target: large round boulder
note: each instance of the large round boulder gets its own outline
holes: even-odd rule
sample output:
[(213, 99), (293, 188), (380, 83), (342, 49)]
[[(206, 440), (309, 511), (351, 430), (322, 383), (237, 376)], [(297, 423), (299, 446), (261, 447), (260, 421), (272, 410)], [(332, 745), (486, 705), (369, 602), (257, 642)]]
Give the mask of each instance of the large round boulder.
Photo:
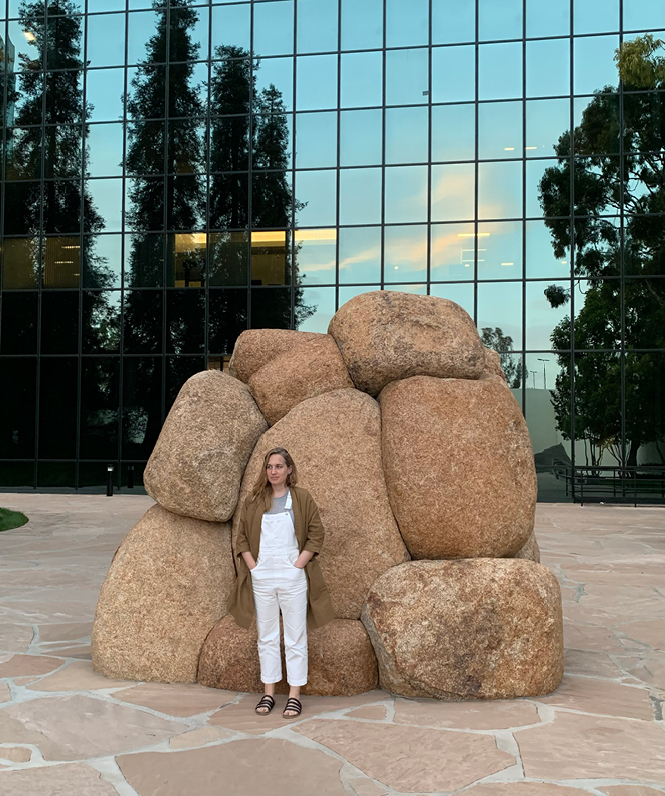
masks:
[(336, 343), (330, 335), (319, 335), (314, 339), (309, 340), (276, 357), (257, 371), (249, 378), (248, 385), (259, 407), (271, 426), (288, 413), (292, 408), (305, 400), (327, 392), (354, 386), (349, 376)]
[(563, 675), (563, 639), (560, 589), (555, 576), (545, 567), (526, 560), (486, 559), (467, 559), (456, 561), (420, 561), (403, 564), (384, 573), (373, 586), (362, 616), (379, 661), (380, 686), (394, 693), (410, 697), (432, 697), (447, 700), (478, 699), (506, 699), (547, 694), (556, 689)]
[(472, 319), (463, 308), (449, 300), (431, 296), (422, 296), (395, 291), (374, 291), (356, 296), (342, 306), (332, 318), (328, 331), (336, 340), (350, 375), (357, 388), (375, 396), (389, 382), (417, 375), (428, 375), (444, 378), (477, 379), (483, 374), (486, 366), (484, 348)]
[(380, 395), (383, 433), (383, 464), (390, 501), (402, 535), (413, 558), (429, 559), (512, 556), (522, 548), (530, 537), (534, 524), (537, 483), (530, 436), (520, 408), (503, 380), (494, 375), (475, 381), (420, 376), (389, 384)]
[[(266, 453), (274, 447), (286, 447), (296, 463), (300, 485), (310, 492), (318, 506), (325, 531), (325, 541), (319, 560), (332, 600), (336, 618), (358, 619), (367, 594), (377, 577), (391, 567), (409, 558), (390, 507), (381, 461), (381, 418), (378, 402), (353, 388), (323, 394), (299, 404), (260, 438), (252, 454), (243, 479), (239, 502), (240, 507), (260, 475)], [(234, 519), (234, 534), (237, 529), (239, 509)]]
[(183, 385), (168, 415), (144, 472), (143, 480), (147, 492), (159, 503), (173, 513), (210, 521), (227, 522), (235, 510), (243, 472), (256, 442), (268, 426), (245, 384), (221, 371), (209, 370), (194, 375)]
[(235, 576), (231, 551), (231, 532), (229, 524), (212, 523), (173, 514), (158, 505), (152, 507), (130, 531), (116, 552), (100, 593), (92, 633), (92, 663), (96, 671), (109, 677), (144, 681), (195, 682), (200, 650), (207, 635), (215, 624), (226, 612), (226, 604)]
[(254, 373), (274, 359), (300, 345), (304, 342), (320, 338), (321, 334), (317, 333), (278, 329), (250, 329), (242, 332), (237, 339), (234, 348), (229, 364), (229, 374), (246, 383)]
[[(377, 661), (370, 641), (361, 621), (336, 619), (322, 627), (308, 631), (308, 684), (302, 689), (304, 694), (324, 696), (348, 696), (363, 693), (376, 687), (378, 680)], [(263, 691), (257, 647), (257, 634), (255, 626), (245, 629), (238, 627), (231, 616), (227, 615), (214, 627), (204, 644), (199, 661), (198, 682), (203, 685), (227, 690), (259, 693)], [(285, 676), (276, 687), (277, 693), (289, 693)], [(282, 646), (282, 672), (287, 673)]]

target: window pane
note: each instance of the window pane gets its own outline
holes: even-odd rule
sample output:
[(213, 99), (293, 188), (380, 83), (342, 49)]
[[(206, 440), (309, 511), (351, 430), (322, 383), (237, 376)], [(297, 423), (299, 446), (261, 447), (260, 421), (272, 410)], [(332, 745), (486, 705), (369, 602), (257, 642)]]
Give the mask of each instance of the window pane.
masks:
[(334, 226), (336, 222), (336, 170), (325, 171), (297, 172), (296, 177), (296, 194), (297, 200), (305, 205), (298, 213), (297, 222), (299, 226)]
[(230, 354), (233, 350), (237, 338), (247, 327), (248, 292), (244, 289), (232, 289), (222, 290), (216, 289), (209, 292), (209, 332), (208, 344), (210, 352), (223, 355)]
[(96, 218), (101, 219), (105, 230), (111, 232), (122, 231), (123, 189), (123, 179), (103, 179), (86, 181), (87, 191), (92, 200), (92, 206), (88, 212), (93, 214), (86, 229), (91, 229)]
[(291, 178), (291, 174), (285, 171), (271, 171), (263, 174), (259, 172), (254, 173), (252, 177), (252, 226), (259, 229), (284, 228), (291, 223), (292, 200), (293, 196)]
[(338, 64), (336, 55), (321, 55), (317, 56), (306, 56), (297, 58), (297, 88), (296, 105), (299, 110), (306, 110), (332, 108), (337, 107), (337, 70)]
[(522, 0), (479, 0), (479, 37), (481, 41), (522, 38)]
[(338, 4), (337, 0), (298, 0), (297, 48), (299, 53), (336, 51), (338, 46)]
[(308, 229), (308, 230), (295, 230), (295, 242), (297, 249), (297, 261), (300, 279), (303, 284), (334, 284), (336, 280), (336, 245), (337, 233), (335, 229)]
[(394, 222), (406, 222), (425, 221), (427, 217), (427, 166), (410, 166), (408, 167), (387, 167), (385, 171), (385, 221), (389, 223)]
[(478, 146), (480, 159), (490, 159), (522, 157), (522, 102), (502, 102), (500, 103), (479, 103), (479, 139)]
[(88, 71), (86, 78), (86, 94), (88, 103), (93, 106), (89, 119), (93, 121), (115, 121), (123, 118), (123, 107), (122, 98), (125, 88), (125, 69), (101, 69)]
[(38, 294), (34, 292), (6, 292), (2, 298), (2, 309), (0, 333), (0, 354), (33, 354), (37, 352), (37, 324)]
[(526, 7), (526, 25), (527, 37), (568, 35), (570, 26), (570, 0), (528, 0)]
[[(570, 316), (570, 304), (566, 303), (556, 308), (552, 307), (545, 295), (545, 289), (552, 285), (561, 290), (570, 291), (570, 281), (549, 283), (537, 282), (526, 283), (526, 348), (533, 350), (541, 350), (550, 348), (553, 344), (551, 339), (552, 331), (561, 321)], [(542, 362), (540, 377), (542, 380)]]
[(429, 0), (387, 0), (386, 9), (386, 43), (388, 47), (395, 47), (421, 45), (429, 44)]
[(340, 172), (340, 224), (375, 224), (381, 222), (381, 168), (376, 168), (366, 169), (345, 169)]
[(217, 48), (222, 47), (229, 48), (233, 47), (248, 51), (250, 46), (250, 3), (245, 4), (213, 6), (212, 11), (212, 50), (213, 58), (223, 55), (233, 55), (238, 56), (242, 53), (236, 52), (232, 53), (228, 51), (221, 53), (217, 52)]
[(123, 360), (123, 415), (122, 434), (123, 456), (127, 459), (147, 459), (152, 451), (162, 425), (162, 357), (130, 357)]
[(305, 113), (297, 115), (296, 130), (296, 168), (302, 168), (336, 166), (337, 160), (337, 112), (327, 112), (325, 113)]
[(506, 162), (504, 163), (481, 163), (478, 167), (478, 212), (479, 218), (507, 218), (522, 217), (522, 162)]
[(478, 225), (478, 279), (511, 279), (522, 278), (522, 222), (509, 222), (507, 223), (482, 223)]
[(125, 300), (123, 320), (124, 324), (124, 353), (133, 354), (145, 353), (162, 354), (162, 332), (163, 320), (162, 316), (163, 294), (162, 290), (130, 290), (125, 293)]
[(431, 203), (431, 221), (448, 221), (474, 219), (475, 173), (475, 168), (473, 164), (459, 164), (455, 165), (432, 166)]
[(528, 221), (526, 225), (526, 272), (527, 278), (548, 277), (554, 277), (563, 278), (570, 275), (570, 250), (567, 246), (561, 257), (555, 257), (552, 236), (544, 221)]
[[(207, 238), (206, 233), (177, 233), (167, 236), (167, 255), (166, 284), (170, 287), (186, 287), (201, 288), (204, 284)], [(172, 353), (195, 353), (192, 351), (175, 351)]]
[(39, 240), (31, 238), (5, 238), (2, 247), (2, 284), (3, 290), (34, 288), (38, 287), (39, 269)]
[(119, 363), (118, 358), (84, 358), (82, 362), (81, 389), (81, 405), (80, 454), (81, 458), (106, 458), (113, 460), (118, 453)]
[(360, 110), (358, 111), (342, 111), (341, 116), (340, 141), (340, 165), (345, 166), (380, 164), (382, 157), (382, 112), (378, 110)]
[(83, 319), (82, 336), (82, 353), (115, 352), (119, 351), (121, 319), (121, 291), (84, 291), (82, 314)]
[(617, 69), (613, 59), (615, 51), (619, 44), (617, 36), (600, 36), (575, 39), (574, 44), (574, 94), (590, 94), (607, 86), (617, 87), (618, 81)]
[(88, 159), (87, 163), (89, 175), (94, 177), (122, 175), (123, 147), (123, 124), (102, 124), (100, 125), (90, 125), (87, 139), (88, 153)]
[(145, 59), (146, 56), (147, 44), (152, 36), (154, 35), (160, 19), (164, 15), (153, 11), (140, 11), (138, 12), (129, 14), (128, 21), (128, 64), (136, 64)]
[(651, 30), (659, 28), (665, 28), (665, 5), (659, 0), (623, 0), (623, 24), (624, 30)]
[(70, 236), (72, 237), (50, 237), (45, 240), (43, 268), (43, 288), (77, 288), (80, 282), (81, 270), (81, 251), (80, 247), (81, 241), (80, 237)]
[(462, 42), (475, 42), (475, 0), (438, 0), (432, 4), (432, 44), (444, 44)]
[(541, 161), (527, 161), (526, 166), (526, 200), (525, 213), (526, 217), (543, 217), (543, 212), (540, 197), (540, 183), (546, 170), (557, 166), (557, 161), (553, 160), (545, 160)]
[(428, 115), (427, 108), (395, 108), (386, 110), (386, 163), (403, 163), (428, 161)]
[(181, 290), (167, 291), (166, 344), (167, 353), (185, 354), (203, 351), (204, 341), (205, 297), (203, 291)]
[(209, 281), (210, 286), (226, 286), (247, 285), (249, 252), (249, 240), (247, 232), (208, 233)]
[(558, 99), (556, 100), (547, 100), (527, 101), (526, 106), (526, 131), (525, 152), (527, 157), (536, 157), (551, 156), (554, 152), (560, 136), (566, 131), (570, 129), (570, 103), (568, 99)]
[(432, 102), (453, 102), (472, 101), (475, 96), (475, 47), (471, 46), (433, 48), (432, 53)]
[(101, 235), (99, 236), (87, 236), (83, 239), (84, 243), (83, 256), (83, 286), (91, 288), (121, 288), (122, 259), (121, 255), (122, 235)]
[(432, 161), (472, 160), (475, 156), (475, 107), (471, 104), (463, 105), (433, 106), (431, 110), (432, 138)]
[(527, 42), (526, 65), (526, 96), (545, 96), (568, 95), (570, 91), (570, 43), (568, 39), (551, 40), (531, 42)]
[[(11, 385), (11, 389), (0, 390), (0, 458), (33, 458), (35, 453), (34, 439), (35, 431), (36, 385), (36, 358), (2, 358), (0, 362), (0, 384)], [(7, 473), (2, 472), (2, 485), (8, 485), (5, 479)]]
[(339, 273), (340, 283), (379, 283), (381, 278), (381, 231), (379, 227), (362, 227), (360, 228), (340, 228), (339, 233)]
[(261, 232), (257, 231), (251, 233), (251, 284), (256, 286), (267, 285), (283, 285), (291, 283), (291, 259), (290, 234), (283, 230)]
[(389, 105), (412, 104), (426, 103), (429, 92), (428, 61), (428, 50), (424, 48), (416, 49), (388, 51), (386, 55), (386, 101)]
[(413, 226), (390, 226), (385, 228), (384, 235), (384, 267), (385, 281), (389, 283), (400, 282), (422, 281), (427, 279), (427, 226), (415, 225)]
[[(459, 224), (433, 225), (431, 229), (431, 279), (439, 281), (456, 280), (468, 280), (474, 278), (474, 259), (475, 255), (474, 244), (475, 233), (473, 224)], [(473, 300), (471, 300), (471, 312), (473, 315)]]
[(474, 312), (474, 284), (432, 284), (430, 294), (439, 297), (448, 299), (458, 304), (473, 318)]
[(378, 52), (370, 53), (355, 53), (343, 55), (341, 65), (341, 104), (343, 108), (370, 106), (378, 106), (382, 104), (382, 53)]
[(76, 354), (78, 350), (79, 304), (79, 292), (67, 291), (57, 292), (43, 292), (42, 297), (41, 326), (41, 351), (45, 354)]
[(254, 4), (254, 37), (253, 42), (255, 56), (290, 54), (293, 52), (294, 11), (292, 0), (280, 0), (276, 2), (265, 2)]
[(488, 327), (493, 329), (500, 328), (502, 335), (509, 335), (514, 343), (515, 348), (519, 350), (522, 344), (522, 282), (490, 282), (492, 283), (478, 283), (478, 314), (477, 325), (479, 330)]
[(479, 49), (479, 99), (504, 99), (522, 96), (522, 45), (518, 43), (509, 43), (505, 44), (495, 44), (481, 45)]
[(379, 48), (383, 45), (383, 0), (363, 0), (362, 4), (354, 0), (341, 0), (341, 46), (343, 50), (349, 50)]
[(302, 290), (302, 296), (303, 308), (307, 307), (307, 311), (300, 314), (301, 320), (297, 321), (296, 328), (302, 331), (322, 333), (326, 333), (330, 322), (335, 312), (335, 288), (306, 288)]
[(42, 357), (40, 363), (40, 383), (49, 385), (49, 389), (40, 391), (39, 406), (39, 456), (43, 458), (74, 458), (76, 454), (77, 401), (78, 361), (75, 357), (57, 358)]
[(584, 34), (615, 31), (619, 30), (619, 0), (574, 0), (574, 34)]
[[(252, 287), (250, 291), (251, 321), (251, 328), (279, 328), (284, 329), (291, 328), (291, 288), (284, 288)], [(310, 312), (302, 307), (303, 303), (301, 298), (300, 305), (306, 316)]]
[(261, 92), (268, 90), (269, 99), (274, 93), (270, 87), (275, 86), (279, 95), (278, 99), (283, 103), (283, 110), (293, 110), (293, 76), (294, 60), (291, 56), (287, 58), (273, 58), (261, 59), (259, 67), (255, 70), (256, 78), (256, 87), (261, 100)]
[(87, 57), (91, 66), (111, 66), (125, 64), (125, 14), (120, 14), (89, 15), (87, 19)]
[(157, 234), (144, 234), (134, 236), (130, 235), (126, 236), (125, 247), (125, 254), (124, 277), (126, 287), (158, 287), (164, 284), (164, 236)]

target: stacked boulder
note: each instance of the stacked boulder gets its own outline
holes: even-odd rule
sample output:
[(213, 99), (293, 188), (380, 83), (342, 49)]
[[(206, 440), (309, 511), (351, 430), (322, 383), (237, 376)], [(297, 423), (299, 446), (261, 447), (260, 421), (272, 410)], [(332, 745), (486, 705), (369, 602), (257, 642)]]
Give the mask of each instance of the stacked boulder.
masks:
[(540, 564), (534, 527), (536, 477), (529, 435), (521, 411), (504, 379), (498, 355), (484, 348), (471, 318), (461, 307), (445, 299), (387, 291), (362, 294), (339, 308), (326, 335), (283, 330), (247, 330), (237, 339), (228, 374), (212, 371), (197, 374), (182, 386), (144, 473), (145, 488), (157, 502), (128, 534), (115, 556), (100, 595), (93, 631), (92, 655), (95, 670), (115, 678), (193, 682), (230, 690), (261, 691), (255, 630), (240, 629), (225, 610), (235, 575), (232, 550), (241, 506), (258, 477), (266, 451), (278, 446), (288, 448), (298, 466), (299, 484), (309, 490), (319, 507), (327, 538), (319, 560), (331, 594), (336, 619), (309, 634), (309, 681), (306, 694), (349, 695), (381, 686), (397, 694), (454, 700), (532, 696), (552, 692), (563, 674), (561, 597), (553, 573)]

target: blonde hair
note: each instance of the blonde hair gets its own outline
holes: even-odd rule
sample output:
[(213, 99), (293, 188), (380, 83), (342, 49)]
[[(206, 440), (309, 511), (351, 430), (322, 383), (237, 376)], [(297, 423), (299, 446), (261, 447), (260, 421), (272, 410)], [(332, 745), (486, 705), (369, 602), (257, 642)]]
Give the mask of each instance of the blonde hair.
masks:
[(262, 499), (265, 505), (264, 512), (269, 511), (272, 507), (273, 494), (271, 485), (267, 475), (267, 466), (272, 455), (280, 455), (285, 460), (286, 466), (292, 468), (292, 472), (287, 475), (286, 482), (287, 487), (295, 486), (298, 479), (296, 465), (288, 451), (281, 447), (276, 447), (269, 451), (266, 455), (264, 459), (262, 470), (251, 493), (252, 500), (258, 500)]

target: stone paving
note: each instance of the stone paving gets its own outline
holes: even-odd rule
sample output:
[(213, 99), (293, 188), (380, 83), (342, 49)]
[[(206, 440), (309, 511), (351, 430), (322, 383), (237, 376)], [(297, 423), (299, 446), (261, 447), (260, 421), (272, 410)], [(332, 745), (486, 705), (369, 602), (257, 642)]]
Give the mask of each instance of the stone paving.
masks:
[(26, 512), (31, 521), (22, 528), (0, 533), (0, 793), (4, 796), (201, 796), (273, 794), (279, 796), (422, 794), (468, 794), (472, 796), (652, 796), (665, 793), (665, 724), (662, 713), (665, 696), (665, 510), (539, 504), (537, 530), (545, 563), (561, 578), (565, 617), (566, 675), (558, 692), (544, 698), (494, 702), (449, 703), (395, 698), (380, 690), (352, 698), (305, 697), (303, 718), (287, 723), (276, 709), (267, 719), (253, 715), (255, 696), (184, 684), (139, 683), (108, 679), (92, 671), (89, 642), (98, 592), (114, 552), (127, 531), (153, 502), (146, 496), (0, 495), (0, 504)]

